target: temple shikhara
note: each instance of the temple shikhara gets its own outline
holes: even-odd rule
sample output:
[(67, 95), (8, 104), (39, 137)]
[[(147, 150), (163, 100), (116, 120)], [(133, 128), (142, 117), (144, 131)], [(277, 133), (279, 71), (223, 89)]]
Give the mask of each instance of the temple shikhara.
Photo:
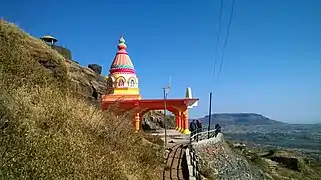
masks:
[(117, 101), (117, 105), (123, 110), (128, 111), (132, 111), (134, 114), (134, 119), (133, 123), (136, 131), (141, 131), (142, 127), (142, 118), (145, 113), (151, 110), (161, 110), (165, 109), (165, 100), (166, 102), (166, 109), (174, 114), (176, 119), (176, 130), (186, 134), (190, 134), (189, 128), (188, 113), (188, 109), (197, 106), (198, 99), (193, 99), (191, 93), (191, 89), (187, 87), (186, 97), (181, 99), (143, 99), (140, 94), (139, 86), (139, 81), (135, 71), (134, 66), (126, 50), (127, 48), (125, 41), (123, 37), (121, 37), (117, 46), (118, 50), (110, 67), (108, 78), (107, 94), (102, 95), (101, 104), (102, 109), (106, 109)]

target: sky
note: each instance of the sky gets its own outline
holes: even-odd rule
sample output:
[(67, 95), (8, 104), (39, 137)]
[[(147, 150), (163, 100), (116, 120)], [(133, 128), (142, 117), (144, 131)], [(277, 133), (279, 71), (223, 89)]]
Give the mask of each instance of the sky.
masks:
[(294, 123), (321, 123), (321, 0), (235, 0), (234, 11), (227, 45), (224, 51), (222, 71), (217, 79), (226, 35), (232, 0), (224, 0), (220, 39), (219, 39), (216, 70), (216, 75), (213, 77), (217, 32), (217, 25), (219, 21), (219, 0), (139, 0), (135, 1), (131, 0), (114, 1), (108, 0), (83, 1), (43, 0), (13, 0), (2, 2), (0, 8), (0, 16), (6, 20), (14, 23), (33, 36), (38, 37), (45, 35), (51, 35), (57, 38), (59, 44), (71, 50), (74, 59), (84, 66), (93, 63), (103, 66), (103, 73), (108, 76), (108, 71), (117, 50), (116, 48), (120, 35), (123, 34), (127, 44), (127, 50), (133, 62), (140, 82), (139, 86), (143, 98), (162, 98), (162, 87), (166, 86), (171, 75), (171, 91), (168, 98), (183, 98), (187, 87), (191, 87), (194, 98), (200, 98), (199, 105), (189, 111), (190, 117), (202, 117), (208, 114), (209, 92), (213, 92), (212, 113), (218, 113), (251, 112), (258, 113), (279, 121)]

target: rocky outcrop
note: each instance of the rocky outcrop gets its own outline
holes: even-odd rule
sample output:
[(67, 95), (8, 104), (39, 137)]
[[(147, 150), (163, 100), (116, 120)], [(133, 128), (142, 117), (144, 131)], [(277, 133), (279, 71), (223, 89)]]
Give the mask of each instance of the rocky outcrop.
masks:
[(88, 68), (92, 69), (95, 73), (100, 74), (101, 74), (102, 70), (102, 67), (100, 65), (94, 64), (90, 64), (89, 63)]
[(254, 146), (248, 146), (244, 144), (233, 144), (229, 142), (231, 149), (238, 154), (242, 155), (244, 157), (250, 162), (254, 164), (262, 170), (263, 170), (266, 177), (270, 179), (294, 179), (300, 180), (305, 179), (309, 180), (316, 179), (320, 179), (321, 175), (320, 174), (320, 166), (315, 166), (305, 159), (295, 152), (288, 149), (269, 149), (253, 147)]
[(67, 72), (72, 84), (72, 89), (79, 94), (90, 100), (94, 101), (99, 102), (100, 100), (101, 95), (106, 93), (107, 82), (106, 78), (96, 73), (91, 69), (84, 67), (83, 67), (76, 63), (72, 61), (66, 59), (65, 63), (67, 67)]
[(218, 134), (218, 138), (213, 138), (206, 140), (201, 141), (193, 145), (193, 147), (199, 159), (199, 164), (200, 172), (206, 177), (211, 179), (216, 178), (223, 180), (235, 179), (250, 180), (262, 180), (266, 179), (263, 172), (257, 167), (252, 165), (247, 161), (245, 157), (239, 155), (232, 151), (228, 145), (224, 140), (222, 134)]
[[(164, 127), (164, 120), (163, 122), (164, 116), (163, 111), (156, 110), (152, 110), (143, 115), (143, 129), (146, 130), (154, 130), (163, 129)], [(170, 129), (175, 129), (176, 127), (175, 117), (170, 115), (167, 115), (166, 119), (167, 123), (167, 128)]]
[(143, 120), (143, 129), (146, 130), (156, 130), (161, 129), (160, 123), (161, 123), (163, 118), (161, 117), (161, 113), (160, 115), (157, 111), (150, 111), (145, 114), (144, 113)]
[(283, 167), (299, 172), (300, 172), (304, 171), (304, 167), (305, 165), (303, 159), (299, 157), (292, 153), (284, 151), (274, 151), (270, 150), (267, 154), (260, 156), (262, 157), (268, 159), (266, 160), (271, 160), (276, 163)]

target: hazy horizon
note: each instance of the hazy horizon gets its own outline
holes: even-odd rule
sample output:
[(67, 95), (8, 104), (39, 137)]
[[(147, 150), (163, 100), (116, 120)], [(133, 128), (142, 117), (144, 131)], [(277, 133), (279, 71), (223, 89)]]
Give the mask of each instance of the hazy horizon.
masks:
[[(296, 122), (286, 121), (282, 120), (274, 119), (266, 115), (260, 114), (261, 113), (249, 112), (218, 112), (212, 113), (212, 115), (215, 114), (241, 114), (243, 113), (248, 114), (248, 113), (252, 114), (256, 114), (261, 115), (272, 120), (275, 120), (281, 122), (292, 124), (321, 124), (321, 123), (317, 121), (319, 120), (313, 121), (303, 121), (299, 122), (301, 121)], [(190, 119), (194, 119), (203, 118), (209, 115), (207, 113), (206, 115), (198, 117), (190, 117)]]

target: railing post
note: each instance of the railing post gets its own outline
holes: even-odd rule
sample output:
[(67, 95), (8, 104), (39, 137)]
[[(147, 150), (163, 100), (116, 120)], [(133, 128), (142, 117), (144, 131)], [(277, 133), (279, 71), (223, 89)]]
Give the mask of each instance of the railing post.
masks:
[(198, 165), (196, 153), (195, 155), (195, 160), (194, 158), (195, 166), (195, 175), (193, 176), (196, 176), (198, 171), (197, 165), (198, 167), (197, 163)]
[(196, 130), (196, 137), (197, 143), (199, 141), (198, 136), (198, 127)]
[(196, 168), (194, 164), (195, 160), (195, 153), (193, 151), (193, 160), (192, 164), (193, 168), (193, 176), (195, 176)]

